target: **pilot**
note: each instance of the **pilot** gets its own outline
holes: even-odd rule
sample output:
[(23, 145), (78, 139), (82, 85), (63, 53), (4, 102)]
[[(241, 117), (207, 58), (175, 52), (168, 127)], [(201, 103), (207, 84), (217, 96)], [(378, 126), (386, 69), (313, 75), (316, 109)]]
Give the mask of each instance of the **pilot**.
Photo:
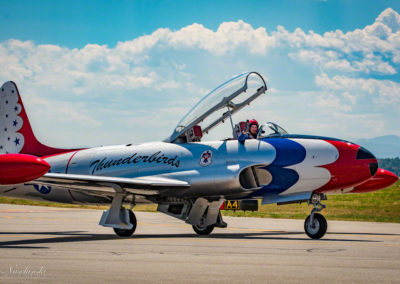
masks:
[(244, 131), (242, 131), (242, 132), (238, 138), (238, 141), (243, 144), (244, 144), (245, 140), (248, 139), (255, 139), (257, 138), (258, 130), (258, 124), (257, 120), (253, 119), (251, 119), (248, 124), (248, 128), (249, 130), (248, 132)]

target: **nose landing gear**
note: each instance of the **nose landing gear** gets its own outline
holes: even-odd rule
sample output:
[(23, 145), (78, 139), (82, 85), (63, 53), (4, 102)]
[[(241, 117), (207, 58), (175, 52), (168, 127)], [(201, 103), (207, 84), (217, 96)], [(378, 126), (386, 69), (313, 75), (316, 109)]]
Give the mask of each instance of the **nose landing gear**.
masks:
[(319, 239), (324, 236), (327, 230), (327, 222), (324, 216), (316, 212), (322, 211), (326, 206), (321, 203), (321, 199), (327, 200), (325, 194), (313, 194), (308, 204), (312, 204), (314, 207), (311, 212), (311, 213), (306, 219), (304, 224), (304, 228), (306, 233), (310, 238), (315, 239)]

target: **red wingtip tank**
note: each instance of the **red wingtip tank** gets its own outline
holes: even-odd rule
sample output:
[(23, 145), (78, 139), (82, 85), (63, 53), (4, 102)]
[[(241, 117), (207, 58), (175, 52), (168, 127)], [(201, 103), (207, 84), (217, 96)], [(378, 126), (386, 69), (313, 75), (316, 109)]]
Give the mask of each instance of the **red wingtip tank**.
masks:
[(363, 193), (370, 192), (386, 188), (395, 183), (399, 178), (393, 173), (387, 170), (382, 169), (378, 169), (377, 173), (375, 175), (365, 182), (355, 187), (354, 188), (351, 192), (352, 193)]
[(0, 184), (3, 185), (17, 184), (27, 182), (38, 178), (44, 175), (50, 169), (50, 165), (44, 160), (40, 158), (31, 155), (21, 154), (0, 154)]

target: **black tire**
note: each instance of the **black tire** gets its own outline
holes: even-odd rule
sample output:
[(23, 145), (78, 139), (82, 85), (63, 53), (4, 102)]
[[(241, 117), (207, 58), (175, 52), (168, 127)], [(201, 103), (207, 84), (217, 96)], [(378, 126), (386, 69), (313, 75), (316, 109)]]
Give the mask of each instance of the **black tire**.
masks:
[(192, 226), (194, 231), (199, 235), (209, 235), (213, 230), (215, 226), (216, 225), (209, 225), (209, 226), (202, 228), (204, 227), (196, 226)]
[(132, 229), (126, 230), (128, 229), (120, 229), (114, 228), (114, 232), (119, 236), (122, 237), (129, 237), (135, 232), (137, 225), (137, 221), (135, 215), (132, 211), (129, 210), (129, 214), (130, 222), (133, 226)]
[(315, 239), (319, 239), (324, 236), (327, 230), (327, 222), (324, 216), (320, 214), (316, 213), (314, 214), (313, 227), (310, 223), (310, 214), (306, 219), (304, 224), (304, 228), (306, 233), (310, 238)]

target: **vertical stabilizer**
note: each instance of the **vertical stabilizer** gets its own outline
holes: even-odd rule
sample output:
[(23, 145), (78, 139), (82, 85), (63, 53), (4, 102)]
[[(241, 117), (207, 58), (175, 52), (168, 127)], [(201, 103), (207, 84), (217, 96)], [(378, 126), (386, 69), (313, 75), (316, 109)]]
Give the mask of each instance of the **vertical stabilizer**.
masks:
[(1, 86), (0, 93), (0, 153), (17, 153), (28, 154), (37, 156), (41, 156), (57, 154), (74, 150), (76, 149), (59, 149), (46, 146), (39, 142), (36, 138), (33, 132), (28, 118), (24, 108), (23, 103), (16, 85), (14, 82), (8, 81)]

